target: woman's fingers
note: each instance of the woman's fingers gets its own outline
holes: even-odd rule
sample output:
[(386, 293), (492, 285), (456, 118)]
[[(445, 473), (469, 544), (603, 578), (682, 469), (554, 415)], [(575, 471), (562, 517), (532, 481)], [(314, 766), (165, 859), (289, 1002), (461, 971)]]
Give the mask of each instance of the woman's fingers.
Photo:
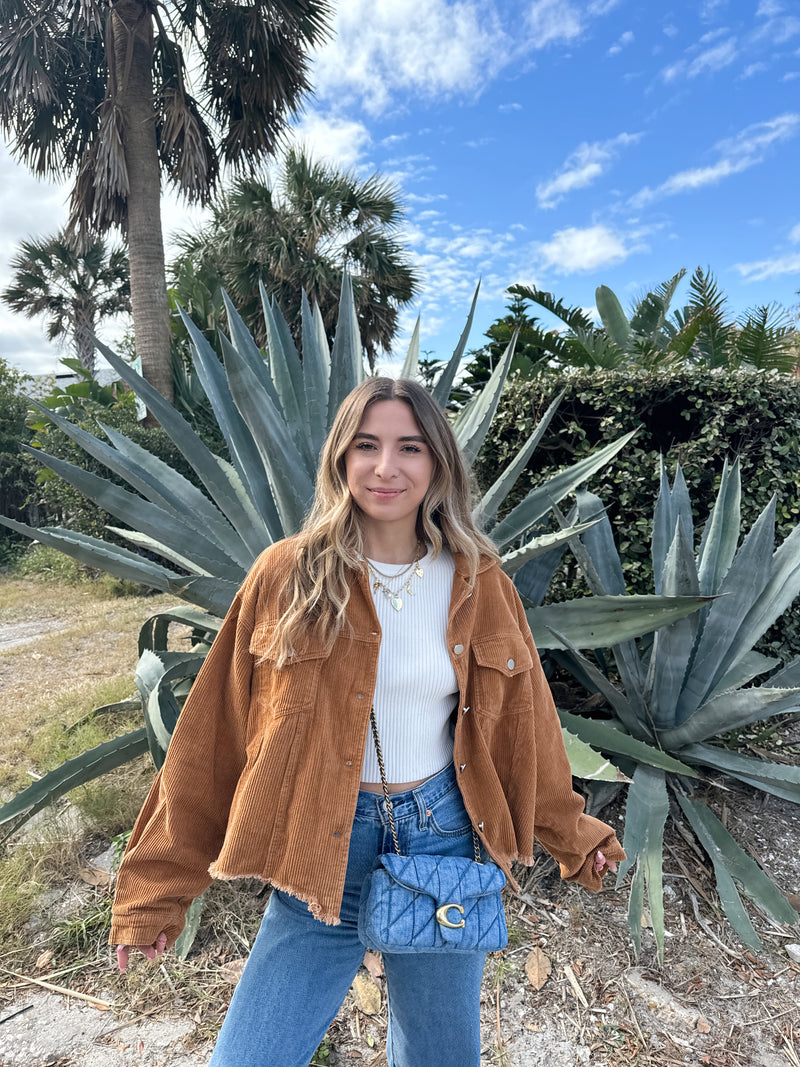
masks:
[(594, 865), (596, 873), (602, 873), (606, 869), (612, 872), (617, 872), (617, 861), (608, 861), (601, 850), (597, 850)]
[(137, 946), (121, 945), (117, 946), (116, 951), (119, 970), (123, 973), (126, 971), (129, 960), (129, 950), (132, 948), (138, 948), (148, 959), (153, 960), (166, 949), (167, 936), (165, 932), (161, 932), (154, 943), (150, 945), (141, 945)]

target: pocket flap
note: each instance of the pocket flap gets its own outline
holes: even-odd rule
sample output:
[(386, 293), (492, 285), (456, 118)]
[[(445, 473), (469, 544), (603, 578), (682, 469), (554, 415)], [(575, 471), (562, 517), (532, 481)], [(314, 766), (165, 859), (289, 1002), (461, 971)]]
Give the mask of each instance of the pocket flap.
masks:
[[(258, 624), (250, 637), (249, 652), (259, 660), (271, 660), (276, 658), (272, 648), (277, 624), (273, 622)], [(288, 665), (306, 660), (321, 658), (328, 655), (328, 651), (324, 645), (312, 638), (304, 637), (308, 643), (302, 648), (295, 650), (288, 661)]]
[(517, 632), (510, 632), (473, 640), (471, 648), (476, 661), (481, 667), (490, 667), (510, 677), (533, 668), (533, 662), (530, 651), (522, 635)]

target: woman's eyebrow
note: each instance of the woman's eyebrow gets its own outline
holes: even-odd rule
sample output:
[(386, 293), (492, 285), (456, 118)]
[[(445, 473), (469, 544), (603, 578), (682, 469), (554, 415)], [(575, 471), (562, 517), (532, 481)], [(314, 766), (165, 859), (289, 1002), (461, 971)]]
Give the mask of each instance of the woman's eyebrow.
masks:
[[(408, 435), (399, 437), (397, 440), (401, 442), (417, 442), (425, 444), (427, 439), (420, 435)], [(358, 438), (374, 441), (378, 441), (379, 439), (377, 435), (361, 432), (357, 432), (354, 436), (354, 440)]]

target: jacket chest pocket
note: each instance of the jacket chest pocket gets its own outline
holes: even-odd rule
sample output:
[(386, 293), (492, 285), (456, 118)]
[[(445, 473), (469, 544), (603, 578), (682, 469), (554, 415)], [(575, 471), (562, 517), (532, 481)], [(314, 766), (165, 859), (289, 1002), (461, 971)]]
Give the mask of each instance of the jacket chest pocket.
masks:
[(474, 661), (473, 671), (474, 679), (473, 691), (477, 712), (490, 715), (499, 715), (504, 712), (530, 709), (532, 701), (531, 671), (534, 664), (530, 651), (520, 632), (508, 632), (473, 640), (471, 650)]
[(261, 625), (254, 630), (248, 651), (254, 656), (253, 678), (251, 692), (251, 701), (256, 707), (260, 717), (278, 717), (311, 709), (315, 702), (321, 670), (328, 656), (327, 650), (317, 643), (311, 643), (305, 648), (297, 650), (285, 666), (277, 669), (271, 647), (274, 639), (275, 623)]

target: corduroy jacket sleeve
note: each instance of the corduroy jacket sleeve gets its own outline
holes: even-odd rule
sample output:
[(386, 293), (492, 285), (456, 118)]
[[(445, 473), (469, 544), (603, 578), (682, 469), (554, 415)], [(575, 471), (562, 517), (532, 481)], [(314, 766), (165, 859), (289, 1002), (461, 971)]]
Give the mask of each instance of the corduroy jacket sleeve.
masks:
[[(608, 861), (619, 862), (625, 858), (625, 854), (612, 829), (605, 823), (584, 813), (585, 800), (572, 789), (572, 773), (564, 745), (560, 722), (549, 686), (543, 672), (521, 601), (517, 595), (517, 614), (520, 627), (533, 657), (534, 669), (533, 683), (534, 697), (533, 722), (536, 768), (536, 791), (534, 821), (534, 835), (559, 864), (562, 878), (568, 881), (575, 881), (596, 892), (602, 888), (602, 876), (594, 870), (594, 855), (600, 848)], [(530, 855), (532, 842), (520, 843), (520, 855)]]
[(232, 797), (246, 758), (246, 742), (253, 657), (248, 650), (257, 606), (251, 574), (237, 594), (181, 712), (164, 763), (137, 820), (119, 870), (110, 937), (111, 944), (151, 945), (163, 930), (170, 946), (181, 933), (189, 903), (212, 883), (208, 868), (219, 852), (224, 837)]

